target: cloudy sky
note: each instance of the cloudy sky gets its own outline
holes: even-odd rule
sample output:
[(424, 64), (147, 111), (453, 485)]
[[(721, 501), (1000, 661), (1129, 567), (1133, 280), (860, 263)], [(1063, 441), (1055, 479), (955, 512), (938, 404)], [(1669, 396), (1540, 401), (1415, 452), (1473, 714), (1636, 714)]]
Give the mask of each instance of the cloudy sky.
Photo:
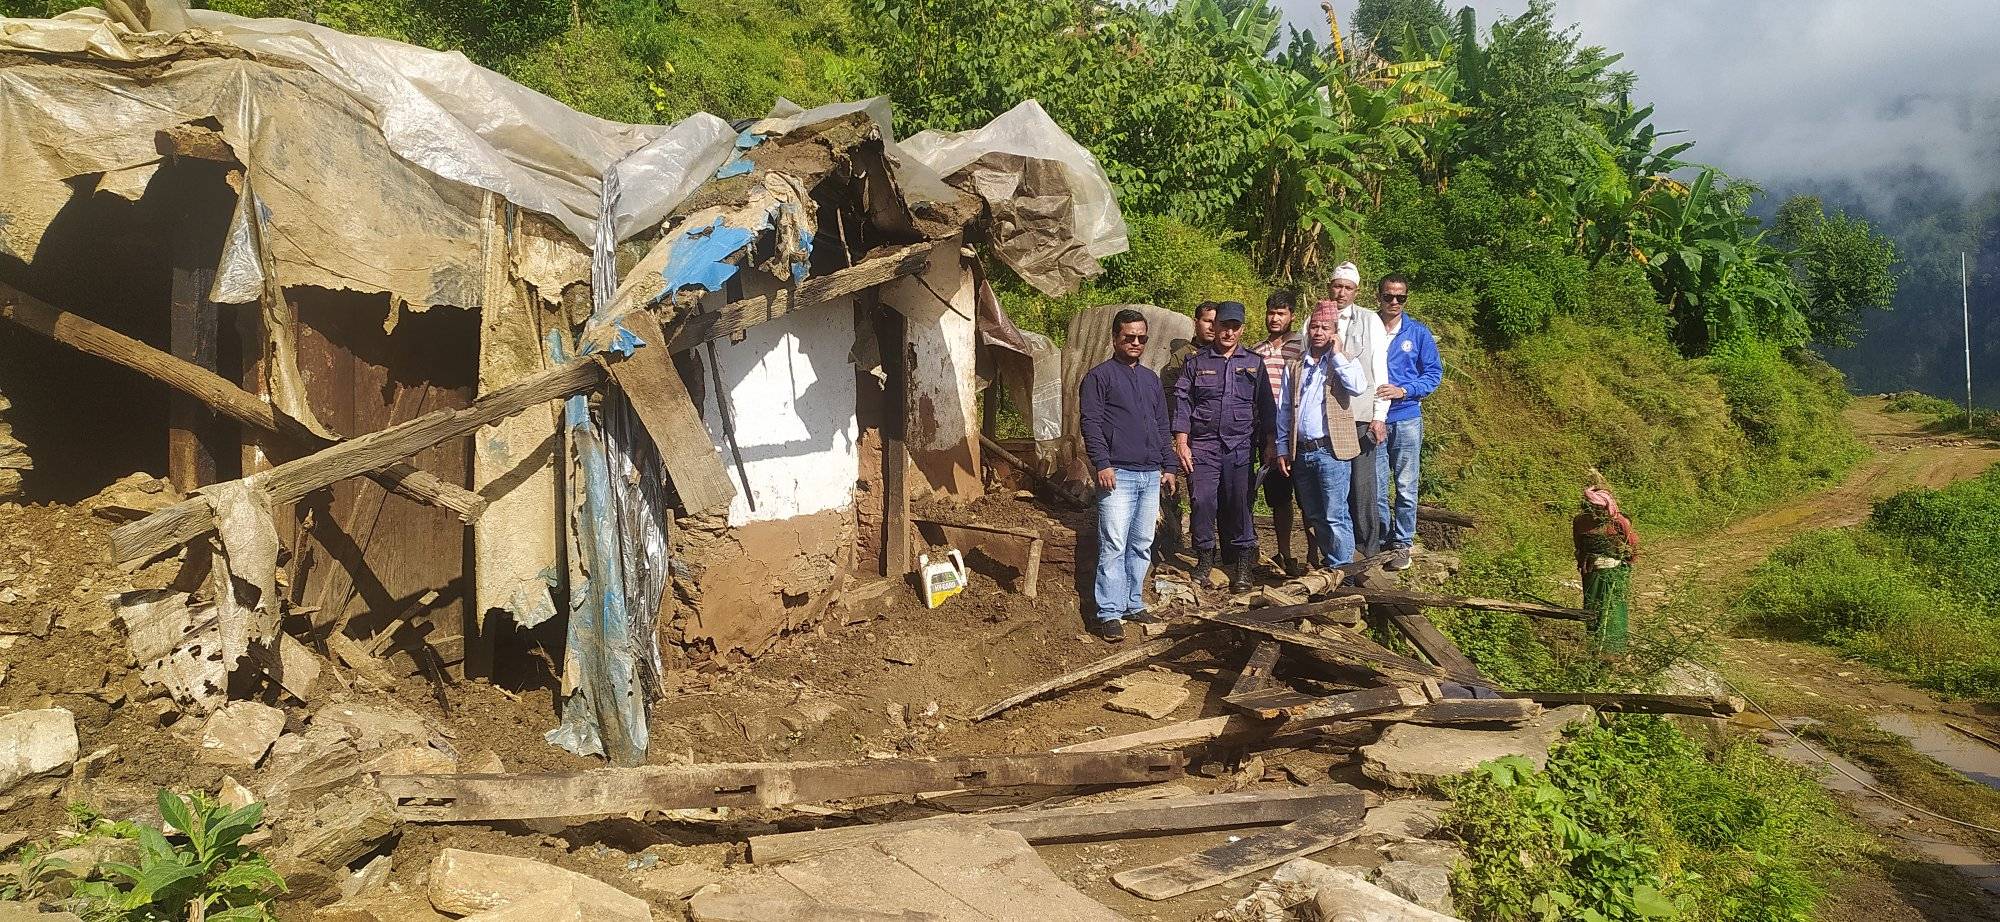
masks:
[[(1656, 104), (1655, 125), (1685, 129), (1698, 144), (1689, 156), (1772, 187), (1841, 179), (1865, 182), (1874, 171), (1920, 165), (1951, 179), (1966, 191), (1984, 190), (2000, 182), (2000, 27), (2000, 4), (1981, 0), (1557, 0), (1556, 22), (1579, 24), (1586, 42), (1626, 54), (1620, 65), (1639, 74), (1637, 97)], [(1277, 0), (1293, 25), (1326, 37), (1325, 21), (1317, 0)], [(1513, 15), (1525, 8), (1527, 0), (1475, 0), (1483, 28), (1498, 14)], [(1356, 0), (1335, 0), (1346, 27)]]

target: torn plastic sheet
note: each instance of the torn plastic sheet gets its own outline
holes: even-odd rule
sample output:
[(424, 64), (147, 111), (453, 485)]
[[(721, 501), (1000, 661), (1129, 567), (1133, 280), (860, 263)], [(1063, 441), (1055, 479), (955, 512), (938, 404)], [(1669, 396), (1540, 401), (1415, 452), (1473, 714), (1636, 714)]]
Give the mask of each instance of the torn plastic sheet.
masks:
[(972, 263), (975, 278), (977, 310), (977, 326), (980, 343), (993, 349), (1001, 380), (1011, 405), (1024, 416), (1035, 441), (1060, 440), (1063, 426), (1062, 350), (1044, 335), (1019, 329), (1005, 312), (980, 263), (974, 259)]
[[(971, 169), (977, 190), (1002, 219), (1012, 204), (1019, 233), (1031, 232), (1012, 247), (996, 240), (996, 254), (1044, 293), (1059, 295), (1073, 290), (1083, 277), (1097, 272), (1096, 262), (1128, 250), (1127, 228), (1108, 177), (1094, 155), (1063, 131), (1035, 100), (1026, 100), (980, 129), (958, 132), (925, 131), (899, 143), (902, 154), (949, 178)], [(1053, 163), (1057, 170), (1030, 177), (1020, 161)], [(1016, 196), (1033, 197), (1041, 201), (1015, 202)]]

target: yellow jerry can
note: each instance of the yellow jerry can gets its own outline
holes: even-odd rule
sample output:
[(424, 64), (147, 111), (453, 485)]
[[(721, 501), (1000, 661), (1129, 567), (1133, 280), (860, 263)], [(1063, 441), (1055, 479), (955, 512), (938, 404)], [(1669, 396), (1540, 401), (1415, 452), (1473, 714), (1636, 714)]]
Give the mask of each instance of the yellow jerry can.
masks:
[(967, 569), (962, 555), (957, 549), (950, 549), (944, 559), (933, 562), (929, 555), (920, 555), (920, 573), (927, 606), (933, 609), (938, 608), (943, 602), (965, 590), (968, 584)]

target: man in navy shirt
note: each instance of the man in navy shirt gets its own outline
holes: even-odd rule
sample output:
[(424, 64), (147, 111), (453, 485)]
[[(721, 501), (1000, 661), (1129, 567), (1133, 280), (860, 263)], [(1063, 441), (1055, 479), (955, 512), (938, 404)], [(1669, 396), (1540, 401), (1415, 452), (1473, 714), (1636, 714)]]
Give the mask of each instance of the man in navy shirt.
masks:
[(1405, 313), (1409, 292), (1409, 279), (1401, 274), (1390, 274), (1378, 283), (1379, 315), (1388, 338), (1387, 383), (1377, 388), (1376, 397), (1391, 400), (1386, 416), (1388, 458), (1394, 485), (1394, 502), (1389, 524), (1388, 545), (1396, 554), (1385, 566), (1392, 571), (1409, 568), (1415, 535), (1419, 482), (1419, 468), (1423, 427), (1420, 402), (1441, 385), (1442, 363), (1435, 339), (1427, 326)]
[(1212, 344), (1188, 358), (1175, 388), (1172, 422), (1175, 450), (1183, 470), (1189, 474), (1192, 504), (1191, 529), (1197, 553), (1196, 574), (1207, 585), (1220, 543), (1224, 545), (1223, 561), (1229, 566), (1231, 589), (1240, 592), (1250, 588), (1249, 566), (1256, 555), (1258, 541), (1252, 520), (1251, 467), (1254, 444), (1274, 415), (1275, 403), (1259, 356), (1240, 345), (1246, 310), (1241, 302), (1225, 301), (1218, 306)]
[(1174, 481), (1164, 390), (1157, 375), (1139, 362), (1149, 338), (1144, 314), (1127, 308), (1113, 317), (1113, 356), (1087, 372), (1080, 385), (1079, 405), (1082, 436), (1093, 471), (1098, 500), (1098, 555), (1094, 587), (1095, 613), (1091, 631), (1111, 643), (1124, 639), (1123, 620), (1154, 624), (1159, 620), (1145, 610), (1144, 592), (1162, 487), (1171, 489)]

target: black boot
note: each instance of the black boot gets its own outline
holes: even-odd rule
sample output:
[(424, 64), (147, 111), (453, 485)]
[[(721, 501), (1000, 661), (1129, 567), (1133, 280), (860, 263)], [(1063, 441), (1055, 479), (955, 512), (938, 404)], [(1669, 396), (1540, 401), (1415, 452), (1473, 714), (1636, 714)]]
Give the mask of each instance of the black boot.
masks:
[(1250, 554), (1244, 553), (1239, 555), (1230, 568), (1230, 588), (1232, 592), (1238, 593), (1247, 592), (1251, 588), (1250, 569)]
[(1211, 574), (1214, 568), (1215, 560), (1215, 551), (1206, 549), (1197, 549), (1192, 574), (1197, 584), (1205, 588), (1218, 588), (1211, 583)]

